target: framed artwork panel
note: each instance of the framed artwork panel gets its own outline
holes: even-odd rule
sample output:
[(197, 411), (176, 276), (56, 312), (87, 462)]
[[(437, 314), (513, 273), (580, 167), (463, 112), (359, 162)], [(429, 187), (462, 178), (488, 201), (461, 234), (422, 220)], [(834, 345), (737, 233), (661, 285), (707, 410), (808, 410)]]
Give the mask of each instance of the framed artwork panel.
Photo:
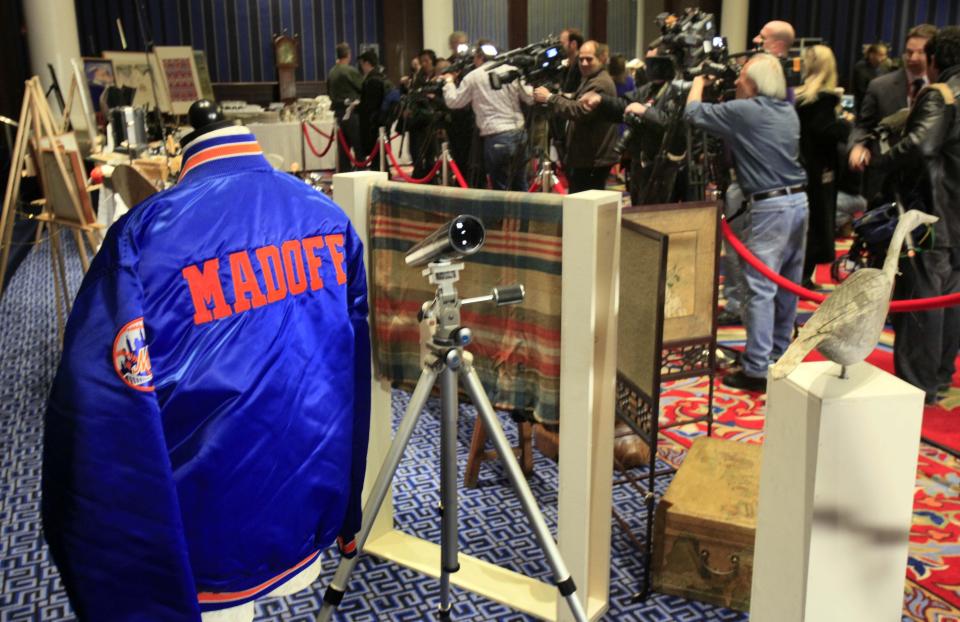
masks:
[[(621, 270), (619, 296), (617, 369), (621, 378), (629, 381), (635, 389), (652, 398), (659, 395), (660, 387), (661, 356), (668, 241), (667, 235), (624, 219), (621, 234)], [(634, 269), (641, 265), (644, 269)]]
[[(664, 308), (664, 343), (709, 338), (713, 336), (718, 265), (720, 204), (711, 202), (683, 203), (635, 207), (624, 211), (624, 219), (665, 234), (669, 237)], [(639, 268), (621, 265), (621, 279), (624, 271)]]
[[(170, 107), (159, 65), (155, 55), (144, 52), (110, 51), (103, 51), (103, 58), (112, 60), (114, 68), (115, 84), (136, 89), (132, 103), (136, 107), (144, 106), (148, 108), (158, 107), (162, 112), (170, 112)], [(151, 70), (153, 75), (151, 80)]]
[(170, 106), (168, 111), (177, 115), (184, 115), (188, 112), (190, 105), (202, 97), (200, 80), (194, 58), (194, 50), (188, 46), (156, 46), (154, 50), (160, 66), (162, 78)]

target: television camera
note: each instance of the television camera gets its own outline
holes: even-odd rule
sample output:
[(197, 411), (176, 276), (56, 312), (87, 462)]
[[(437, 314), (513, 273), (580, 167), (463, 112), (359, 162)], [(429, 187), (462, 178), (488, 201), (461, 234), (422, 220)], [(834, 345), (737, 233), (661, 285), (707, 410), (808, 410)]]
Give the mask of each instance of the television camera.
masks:
[(488, 72), (491, 87), (497, 90), (523, 76), (525, 82), (534, 87), (547, 85), (555, 82), (560, 74), (565, 56), (563, 48), (558, 39), (547, 38), (542, 41), (496, 55), (484, 69)]

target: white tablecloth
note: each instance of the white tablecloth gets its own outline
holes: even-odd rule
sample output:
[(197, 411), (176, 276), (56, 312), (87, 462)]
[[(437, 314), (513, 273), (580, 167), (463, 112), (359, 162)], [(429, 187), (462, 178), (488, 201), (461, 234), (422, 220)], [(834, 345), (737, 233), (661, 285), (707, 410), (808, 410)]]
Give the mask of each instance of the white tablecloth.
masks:
[[(282, 170), (289, 171), (292, 163), (296, 162), (301, 170), (332, 170), (336, 168), (339, 141), (336, 141), (322, 158), (318, 158), (305, 142), (300, 122), (279, 122), (277, 123), (250, 123), (246, 125), (256, 137), (265, 154), (276, 154), (283, 158)], [(313, 145), (317, 152), (323, 152), (327, 145), (328, 139), (308, 127)], [(315, 127), (329, 136), (334, 129), (334, 122), (312, 122)], [(409, 149), (409, 140), (403, 140), (403, 152), (398, 157), (402, 164), (410, 164)], [(400, 153), (402, 137), (398, 136), (390, 143), (394, 154)], [(365, 158), (367, 153), (360, 156)]]

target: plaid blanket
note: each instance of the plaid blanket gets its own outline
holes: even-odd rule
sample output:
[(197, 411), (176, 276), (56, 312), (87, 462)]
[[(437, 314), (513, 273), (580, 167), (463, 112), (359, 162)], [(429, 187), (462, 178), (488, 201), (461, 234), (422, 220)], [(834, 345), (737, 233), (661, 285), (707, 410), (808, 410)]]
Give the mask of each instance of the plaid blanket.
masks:
[(403, 386), (411, 387), (420, 376), (420, 334), (416, 316), (423, 302), (433, 300), (435, 291), (419, 268), (406, 267), (403, 256), (416, 243), (456, 215), (467, 214), (480, 218), (486, 227), (486, 242), (480, 252), (468, 258), (457, 287), (461, 298), (488, 295), (492, 287), (520, 283), (526, 287), (526, 297), (523, 304), (501, 307), (486, 302), (462, 308), (461, 322), (472, 330), (474, 341), (468, 348), (474, 355), (474, 365), (494, 406), (507, 410), (518, 409), (530, 411), (538, 421), (556, 422), (559, 415), (562, 199), (557, 195), (483, 191), (383, 182), (372, 188), (370, 219), (372, 298), (375, 363), (378, 375)]

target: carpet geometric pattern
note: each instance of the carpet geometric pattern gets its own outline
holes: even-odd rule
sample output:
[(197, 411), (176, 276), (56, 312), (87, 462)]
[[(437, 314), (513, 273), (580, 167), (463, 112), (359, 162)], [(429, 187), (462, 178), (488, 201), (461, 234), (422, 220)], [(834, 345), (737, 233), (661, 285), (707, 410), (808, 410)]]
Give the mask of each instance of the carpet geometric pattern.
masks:
[[(0, 426), (0, 620), (70, 620), (75, 619), (40, 533), (39, 509), (42, 415), (59, 354), (46, 243), (23, 262), (0, 305)], [(924, 446), (921, 452), (910, 576), (906, 583), (903, 620), (944, 622), (960, 620), (956, 581), (938, 578), (938, 572), (955, 567), (960, 517), (958, 505), (960, 463)], [(547, 581), (550, 574), (500, 466), (489, 462), (481, 469), (480, 486), (471, 490), (460, 487), (460, 544), (464, 552)], [(388, 620), (415, 621), (430, 619), (437, 605), (438, 582), (390, 563), (362, 556), (337, 619), (368, 622)], [(437, 401), (431, 400), (420, 419), (394, 482), (395, 521), (399, 529), (438, 542), (439, 426)], [(611, 605), (606, 619), (621, 621), (747, 621), (745, 614), (686, 599), (655, 593), (639, 604), (632, 599), (643, 562), (624, 532), (614, 525), (612, 538)], [(746, 442), (760, 442), (762, 435), (762, 402), (749, 394), (719, 388), (715, 404), (717, 435)], [(338, 560), (333, 550), (325, 552), (322, 578), (310, 589), (286, 598), (263, 600), (257, 604), (257, 621), (313, 621)], [(454, 588), (454, 619), (475, 622), (496, 620), (519, 621), (532, 619), (493, 602)], [(557, 470), (554, 463), (535, 452), (535, 472), (528, 482), (552, 530), (556, 525)], [(702, 408), (704, 381), (690, 380), (671, 385), (662, 397), (665, 417)], [(643, 533), (643, 502), (627, 487), (614, 487), (614, 504), (639, 535)], [(662, 444), (660, 458), (677, 466), (696, 431), (678, 427)], [(458, 429), (460, 474), (462, 478), (475, 414), (464, 405)], [(74, 254), (68, 255), (72, 292), (79, 285), (79, 264)], [(395, 426), (409, 396), (403, 392), (393, 392)], [(504, 415), (500, 422), (514, 441), (515, 425)], [(670, 482), (661, 477), (659, 494)], [(73, 251), (72, 241), (63, 240), (66, 250)]]

